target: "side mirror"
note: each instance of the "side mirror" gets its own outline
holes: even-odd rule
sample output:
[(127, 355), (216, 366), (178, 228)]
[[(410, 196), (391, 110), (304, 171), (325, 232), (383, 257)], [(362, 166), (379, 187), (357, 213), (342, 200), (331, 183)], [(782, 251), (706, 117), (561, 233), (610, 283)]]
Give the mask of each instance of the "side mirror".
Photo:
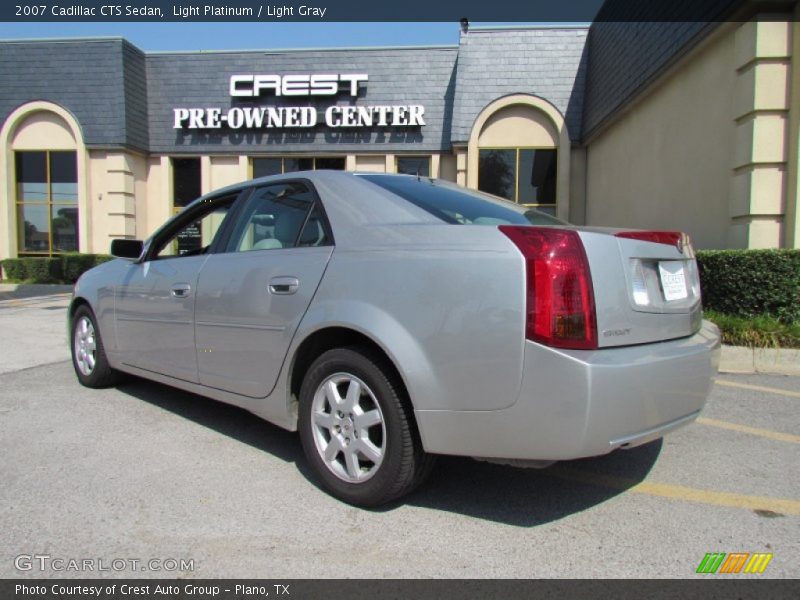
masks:
[(131, 259), (137, 259), (141, 256), (143, 249), (143, 241), (139, 240), (125, 239), (114, 239), (111, 243), (110, 254), (116, 257)]

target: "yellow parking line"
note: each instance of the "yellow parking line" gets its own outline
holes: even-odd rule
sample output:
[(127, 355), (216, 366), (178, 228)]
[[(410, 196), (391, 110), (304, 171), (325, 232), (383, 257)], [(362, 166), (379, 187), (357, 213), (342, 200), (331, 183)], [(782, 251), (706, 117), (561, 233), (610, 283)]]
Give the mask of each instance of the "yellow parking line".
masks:
[(800, 392), (770, 387), (734, 382), (720, 379), (716, 379), (715, 383), (722, 386), (738, 388), (775, 394), (787, 396), (789, 397), (800, 398)]
[(639, 483), (631, 479), (574, 469), (561, 466), (557, 466), (543, 471), (563, 479), (648, 495), (711, 505), (757, 510), (767, 510), (786, 515), (800, 515), (800, 501), (704, 490), (685, 486), (644, 481)]
[(730, 430), (768, 438), (774, 440), (792, 443), (800, 443), (800, 436), (766, 429), (752, 427), (735, 423), (702, 417), (696, 419), (696, 423)]

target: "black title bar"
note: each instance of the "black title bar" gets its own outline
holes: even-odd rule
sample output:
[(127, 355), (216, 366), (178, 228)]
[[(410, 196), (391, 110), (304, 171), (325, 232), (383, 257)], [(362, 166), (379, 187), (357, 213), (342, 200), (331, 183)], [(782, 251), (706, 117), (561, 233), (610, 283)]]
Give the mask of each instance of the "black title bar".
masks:
[(422, 21), (457, 22), (464, 17), (474, 22), (514, 22), (681, 21), (685, 22), (743, 20), (757, 13), (782, 13), (792, 15), (792, 1), (737, 0), (448, 0), (404, 0), (400, 2), (372, 0), (285, 0), (272, 2), (255, 0), (136, 0), (117, 2), (113, 0), (17, 0), (0, 5), (0, 21), (101, 22), (278, 22), (282, 21), (309, 22), (406, 22)]
[(89, 598), (100, 600), (262, 600), (266, 599), (293, 600), (371, 600), (385, 598), (408, 600), (441, 600), (446, 597), (464, 600), (567, 598), (598, 600), (628, 598), (663, 600), (700, 598), (707, 600), (738, 598), (744, 600), (768, 598), (772, 600), (795, 599), (800, 596), (800, 580), (761, 580), (744, 576), (733, 579), (716, 579), (709, 575), (707, 579), (685, 580), (260, 580), (237, 580), (203, 579), (192, 580), (102, 579), (83, 580), (79, 579), (0, 580), (0, 596), (5, 600), (85, 600)]

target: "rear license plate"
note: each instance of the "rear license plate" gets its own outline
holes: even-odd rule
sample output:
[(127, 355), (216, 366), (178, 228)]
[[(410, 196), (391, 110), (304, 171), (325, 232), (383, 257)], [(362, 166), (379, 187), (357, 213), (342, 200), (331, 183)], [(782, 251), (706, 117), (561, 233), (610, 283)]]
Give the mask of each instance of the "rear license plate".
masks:
[(688, 297), (688, 293), (683, 261), (666, 261), (664, 262), (659, 262), (659, 273), (666, 302), (684, 299)]

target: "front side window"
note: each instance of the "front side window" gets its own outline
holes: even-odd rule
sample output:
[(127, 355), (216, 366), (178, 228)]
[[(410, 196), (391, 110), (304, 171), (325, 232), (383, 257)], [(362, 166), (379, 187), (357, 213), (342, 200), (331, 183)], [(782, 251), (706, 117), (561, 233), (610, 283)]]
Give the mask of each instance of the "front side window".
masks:
[(253, 178), (261, 177), (299, 171), (324, 169), (335, 170), (345, 170), (345, 157), (257, 157), (251, 159)]
[(249, 200), (241, 215), (228, 245), (228, 252), (242, 252), (260, 250), (270, 250), (303, 246), (316, 246), (329, 244), (321, 213), (310, 190), (306, 184), (299, 182), (289, 182), (259, 188)]
[(158, 247), (152, 255), (153, 259), (159, 259), (198, 255), (206, 253), (220, 230), (227, 214), (237, 196), (233, 196), (222, 200), (209, 201), (207, 206), (198, 212), (194, 211), (189, 221), (180, 223), (179, 227), (164, 239), (158, 242)]
[(77, 154), (73, 151), (17, 151), (15, 155), (15, 168), (17, 197), (18, 249), (20, 254), (41, 254), (50, 255), (78, 250), (78, 204), (77, 181)]
[(526, 206), (532, 206), (550, 214), (555, 214), (556, 202), (557, 151), (554, 149), (504, 148), (499, 149), (480, 149), (479, 156), (478, 186), (480, 190)]

